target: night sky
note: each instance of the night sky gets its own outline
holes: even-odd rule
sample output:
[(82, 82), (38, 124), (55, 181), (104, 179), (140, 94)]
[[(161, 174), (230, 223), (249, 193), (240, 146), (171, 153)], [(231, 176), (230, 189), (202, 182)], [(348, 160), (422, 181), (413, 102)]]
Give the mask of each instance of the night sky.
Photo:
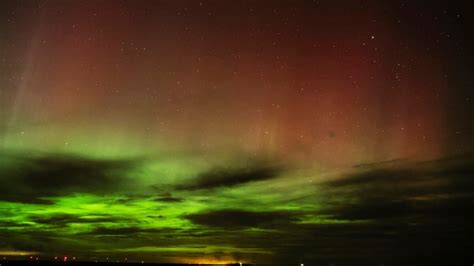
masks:
[(77, 256), (82, 261), (107, 260), (188, 263), (313, 263), (321, 261), (360, 260), (383, 262), (441, 257), (471, 257), (474, 252), (474, 157), (473, 152), (474, 102), (474, 6), (471, 1), (170, 1), (76, 0), (24, 1), (0, 1), (0, 256), (14, 259), (34, 257), (49, 259)]

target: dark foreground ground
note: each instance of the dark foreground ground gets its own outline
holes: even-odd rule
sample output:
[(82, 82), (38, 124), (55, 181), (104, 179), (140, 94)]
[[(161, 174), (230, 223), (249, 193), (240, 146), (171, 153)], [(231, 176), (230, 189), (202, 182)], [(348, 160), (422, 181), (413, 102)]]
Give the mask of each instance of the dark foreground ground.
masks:
[[(393, 262), (384, 262), (380, 263), (368, 261), (350, 261), (328, 262), (322, 262), (324, 261), (307, 263), (303, 264), (303, 266), (346, 266), (352, 265), (359, 266), (393, 266), (397, 265), (404, 266), (422, 266), (443, 265), (450, 266), (459, 265), (474, 266), (474, 261), (470, 258), (446, 258), (440, 259), (436, 259), (416, 262), (410, 261), (403, 262), (394, 260)], [(92, 265), (99, 266), (119, 265), (134, 266), (149, 266), (153, 265), (160, 266), (177, 266), (184, 265), (188, 266), (192, 265), (203, 266), (206, 264), (176, 264), (154, 263), (128, 262), (91, 262), (69, 261), (66, 262), (62, 261), (41, 261), (19, 260), (4, 260), (0, 262), (0, 266), (15, 266), (19, 265), (32, 266), (44, 266), (48, 265), (67, 266), (65, 265), (80, 266)], [(241, 264), (244, 265), (262, 265), (266, 266), (277, 265), (285, 265), (302, 266), (300, 263), (295, 263), (293, 264)], [(239, 264), (225, 264), (230, 265), (240, 266)], [(211, 264), (215, 266), (220, 264)]]

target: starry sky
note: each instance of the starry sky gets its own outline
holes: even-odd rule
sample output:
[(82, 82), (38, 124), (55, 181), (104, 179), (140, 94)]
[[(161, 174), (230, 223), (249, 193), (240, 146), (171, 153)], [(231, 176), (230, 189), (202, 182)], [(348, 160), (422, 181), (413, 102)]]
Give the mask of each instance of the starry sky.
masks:
[(72, 1), (49, 0), (15, 1), (0, 2), (0, 255), (10, 258), (77, 256), (80, 260), (118, 260), (184, 263), (306, 263), (373, 259), (377, 261), (410, 260), (438, 255), (460, 258), (473, 255), (473, 216), (465, 211), (474, 207), (473, 105), (474, 35), (474, 8), (469, 1), (315, 1), (183, 1), (108, 0)]

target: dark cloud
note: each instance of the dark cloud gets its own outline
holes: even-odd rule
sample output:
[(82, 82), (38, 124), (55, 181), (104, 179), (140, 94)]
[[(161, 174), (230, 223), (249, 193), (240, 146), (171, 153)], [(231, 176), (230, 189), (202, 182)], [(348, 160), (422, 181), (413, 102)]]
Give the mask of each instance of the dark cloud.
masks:
[(254, 239), (262, 246), (271, 246), (275, 252), (275, 262), (282, 261), (288, 262), (295, 261), (302, 261), (311, 262), (311, 265), (406, 265), (445, 265), (446, 261), (451, 261), (451, 265), (463, 265), (456, 263), (460, 260), (469, 261), (469, 255), (472, 259), (473, 246), (469, 243), (469, 237), (473, 232), (473, 226), (465, 226), (457, 229), (457, 223), (448, 227), (443, 224), (412, 224), (405, 222), (398, 221), (390, 223), (367, 222), (362, 223), (326, 224), (298, 224), (284, 228), (283, 233), (275, 233), (268, 235), (264, 238)]
[(233, 229), (257, 227), (266, 228), (271, 227), (275, 227), (288, 224), (297, 221), (295, 213), (282, 211), (280, 212), (274, 211), (258, 212), (230, 209), (232, 210), (220, 210), (188, 215), (185, 217), (194, 223), (211, 227), (215, 227), (227, 229)]
[(431, 219), (437, 219), (448, 220), (455, 217), (471, 220), (473, 216), (464, 210), (474, 208), (474, 196), (471, 191), (474, 186), (474, 161), (471, 155), (462, 156), (427, 162), (390, 165), (382, 164), (373, 164), (362, 169), (358, 168), (356, 172), (339, 179), (325, 184), (326, 193), (339, 195), (344, 199), (329, 205), (330, 207), (326, 210), (328, 214), (339, 219), (357, 220), (372, 219), (391, 219), (425, 221)]
[(157, 196), (154, 200), (159, 202), (170, 203), (178, 203), (183, 201), (183, 199), (182, 198), (174, 197), (171, 193), (167, 192), (169, 193), (164, 193), (158, 197)]
[(142, 231), (140, 228), (136, 227), (131, 227), (113, 228), (99, 227), (88, 233), (86, 234), (93, 235), (133, 235), (138, 233)]
[(60, 155), (29, 156), (24, 154), (8, 154), (2, 153), (0, 157), (0, 200), (5, 201), (29, 203), (50, 203), (44, 197), (58, 196), (73, 192), (83, 192), (102, 193), (111, 191), (125, 184), (126, 180), (125, 174), (133, 165), (135, 161), (129, 160), (103, 160), (87, 159), (79, 157)]
[(252, 182), (271, 179), (277, 177), (284, 170), (280, 167), (267, 165), (264, 164), (241, 168), (216, 168), (199, 175), (190, 182), (192, 183), (185, 184), (178, 186), (178, 189), (189, 190), (210, 189), (224, 187), (232, 187)]
[(334, 217), (340, 219), (356, 220), (365, 219), (376, 219), (393, 218), (397, 218), (410, 214), (412, 210), (409, 205), (406, 201), (394, 201), (382, 199), (378, 200), (374, 198), (369, 200), (362, 200), (356, 204), (349, 204), (332, 210)]
[(81, 235), (102, 236), (127, 236), (134, 235), (142, 233), (153, 234), (160, 234), (175, 233), (177, 229), (171, 228), (143, 228), (134, 226), (120, 227), (107, 227), (99, 226), (88, 232), (81, 233)]
[(130, 220), (125, 217), (118, 217), (114, 216), (106, 217), (108, 216), (88, 217), (84, 217), (66, 214), (59, 214), (61, 215), (56, 215), (44, 217), (39, 216), (31, 217), (30, 218), (31, 221), (37, 223), (52, 226), (64, 226), (71, 223), (93, 224), (96, 223), (117, 223), (115, 222)]
[(119, 198), (114, 199), (113, 202), (115, 203), (122, 204), (126, 205), (134, 202), (138, 200), (146, 200), (150, 198), (151, 196), (147, 194), (124, 194), (118, 196)]

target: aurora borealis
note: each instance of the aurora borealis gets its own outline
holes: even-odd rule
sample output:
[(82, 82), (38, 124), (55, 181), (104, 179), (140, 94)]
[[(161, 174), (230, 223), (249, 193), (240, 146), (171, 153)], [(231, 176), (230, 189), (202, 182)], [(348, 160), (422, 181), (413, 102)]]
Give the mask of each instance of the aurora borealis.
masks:
[(317, 262), (360, 261), (383, 263), (444, 258), (466, 259), (472, 264), (474, 226), (473, 87), (474, 8), (468, 0), (439, 3), (432, 1), (240, 1), (51, 0), (9, 1), (0, 1), (0, 256), (19, 260), (34, 255), (46, 260), (73, 255), (82, 260), (190, 263), (276, 263), (313, 265)]

